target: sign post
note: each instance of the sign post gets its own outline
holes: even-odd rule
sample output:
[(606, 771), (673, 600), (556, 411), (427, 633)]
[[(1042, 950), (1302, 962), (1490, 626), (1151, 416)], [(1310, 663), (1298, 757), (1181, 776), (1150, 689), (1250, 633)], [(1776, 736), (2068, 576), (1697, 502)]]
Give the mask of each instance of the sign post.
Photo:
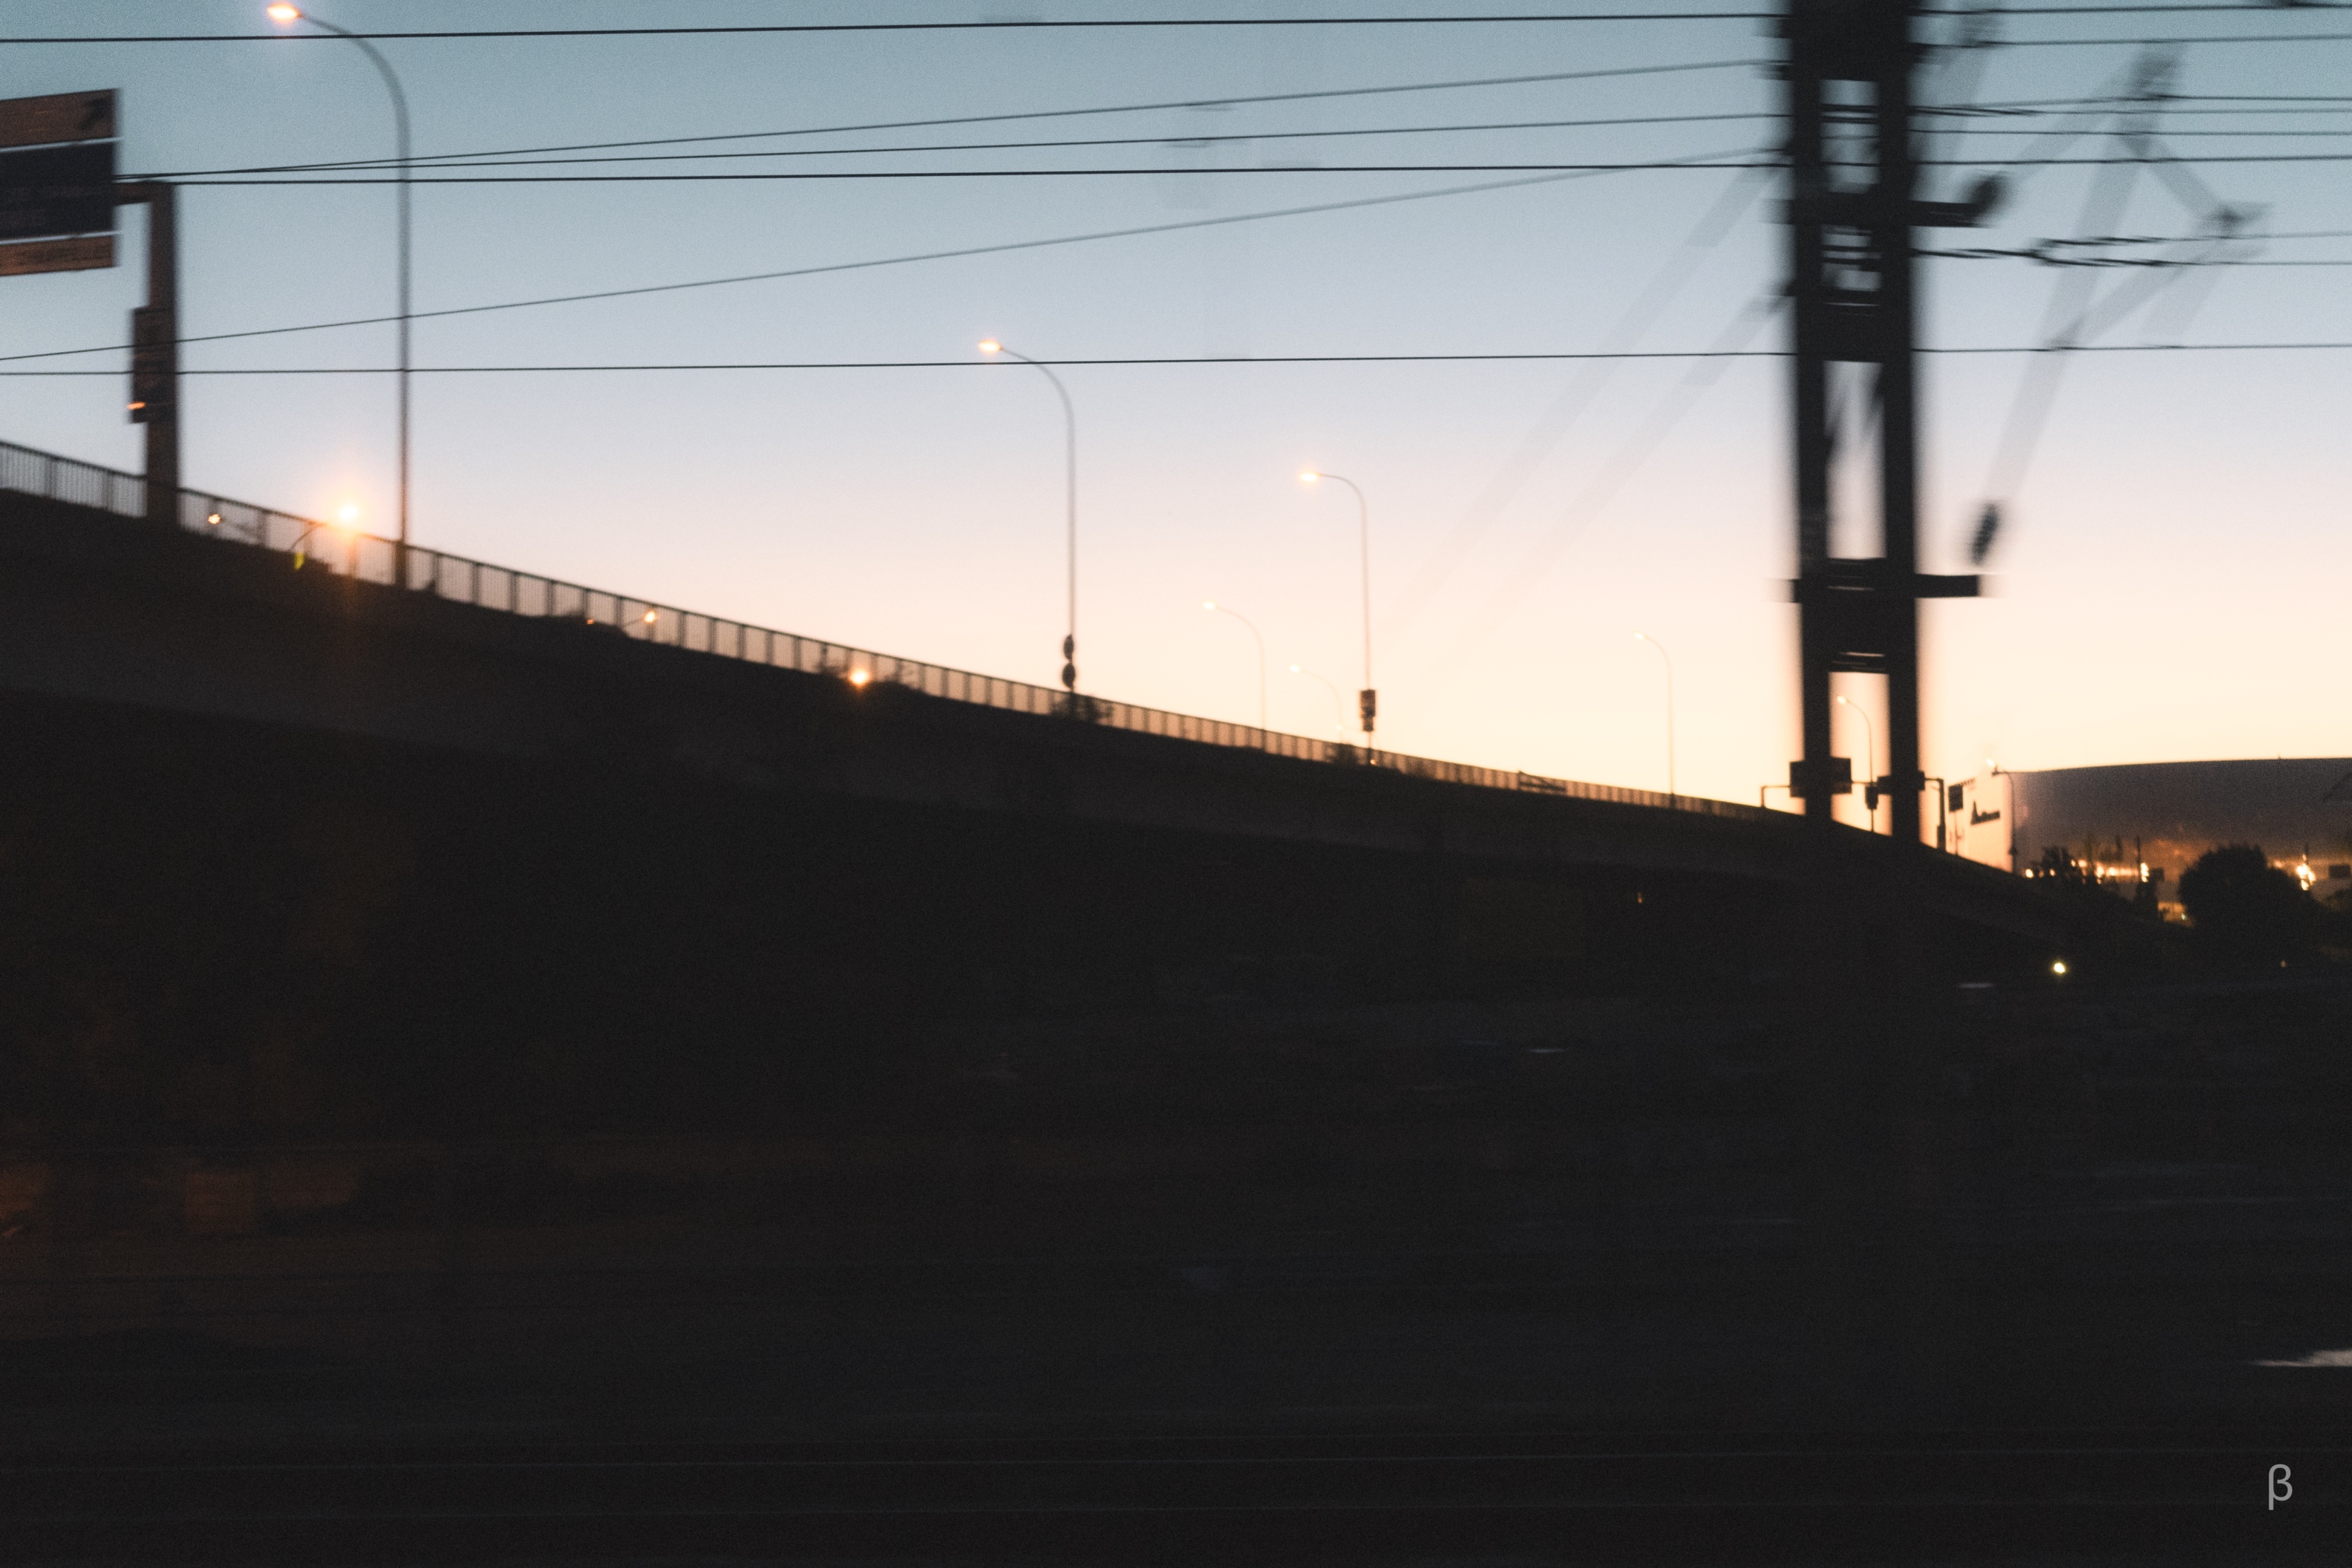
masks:
[(180, 475), (177, 384), (175, 188), (161, 182), (117, 184), (117, 93), (102, 90), (0, 100), (0, 277), (114, 267), (116, 207), (143, 203), (148, 208), (148, 301), (132, 312), (131, 421), (145, 426), (146, 516), (152, 521), (177, 524)]
[(126, 183), (117, 188), (117, 199), (124, 205), (144, 202), (148, 208), (148, 304), (131, 311), (133, 342), (130, 419), (145, 426), (145, 514), (151, 521), (175, 527), (178, 521), (180, 468), (177, 377), (175, 187), (163, 182)]

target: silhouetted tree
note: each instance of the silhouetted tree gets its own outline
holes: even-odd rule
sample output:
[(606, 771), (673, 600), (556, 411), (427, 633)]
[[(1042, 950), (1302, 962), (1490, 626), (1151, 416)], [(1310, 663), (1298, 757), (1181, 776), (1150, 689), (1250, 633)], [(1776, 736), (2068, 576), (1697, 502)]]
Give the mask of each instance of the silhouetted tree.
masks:
[(2315, 934), (2319, 908), (2291, 874), (2271, 866), (2262, 847), (2234, 844), (2208, 851), (2181, 875), (2180, 898), (2200, 942), (2213, 957), (2224, 963), (2272, 965), (2306, 953)]

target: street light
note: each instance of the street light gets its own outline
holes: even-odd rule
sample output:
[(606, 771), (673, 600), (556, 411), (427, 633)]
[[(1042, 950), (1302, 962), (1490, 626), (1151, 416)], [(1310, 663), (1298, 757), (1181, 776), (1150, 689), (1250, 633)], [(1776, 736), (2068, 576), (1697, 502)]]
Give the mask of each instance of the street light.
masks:
[(1252, 621), (1229, 608), (1210, 600), (1203, 603), (1204, 610), (1228, 616), (1238, 621), (1250, 630), (1257, 643), (1260, 697), (1260, 729), (1265, 729), (1267, 721), (1266, 657), (1263, 637)]
[(398, 518), (395, 575), (400, 586), (407, 587), (407, 550), (410, 533), (412, 185), (410, 120), (404, 93), (394, 72), (380, 52), (367, 40), (288, 3), (268, 5), (268, 18), (283, 26), (305, 22), (357, 45), (379, 71), (391, 95), (395, 122), (399, 172), (397, 185), (398, 237)]
[(1344, 734), (1344, 706), (1338, 689), (1331, 681), (1317, 673), (1304, 669), (1301, 665), (1294, 664), (1289, 667), (1291, 673), (1304, 676), (1324, 685), (1334, 704), (1334, 733)]
[(1077, 524), (1076, 437), (1074, 406), (1065, 386), (1047, 366), (1007, 347), (998, 341), (989, 338), (976, 346), (985, 355), (1002, 354), (1038, 369), (1051, 382), (1062, 404), (1066, 417), (1066, 466), (1067, 590), (1067, 631), (1061, 648), (1065, 661), (1060, 679), (1067, 691), (1076, 696), (1076, 528)]
[(1875, 805), (1871, 803), (1875, 795), (1874, 727), (1866, 712), (1844, 696), (1836, 697), (1836, 703), (1861, 718), (1865, 726), (1865, 802), (1870, 831), (1875, 833)]
[(1645, 633), (1636, 631), (1633, 635), (1636, 640), (1642, 641), (1655, 648), (1665, 661), (1666, 676), (1666, 744), (1670, 804), (1678, 801), (1675, 779), (1675, 691), (1674, 668), (1670, 654), (1663, 646)]
[(1363, 661), (1363, 687), (1360, 694), (1360, 722), (1369, 748), (1375, 725), (1377, 700), (1371, 672), (1371, 651), (1368, 503), (1360, 487), (1346, 477), (1309, 468), (1299, 473), (1300, 481), (1312, 485), (1327, 479), (1346, 485), (1355, 496), (1359, 505), (1362, 592)]

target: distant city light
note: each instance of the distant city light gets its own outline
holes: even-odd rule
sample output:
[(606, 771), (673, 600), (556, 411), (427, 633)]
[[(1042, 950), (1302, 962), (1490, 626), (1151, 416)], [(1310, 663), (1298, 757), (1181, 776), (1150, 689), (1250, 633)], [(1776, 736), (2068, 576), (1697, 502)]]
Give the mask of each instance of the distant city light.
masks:
[(2063, 976), (2068, 973), (2068, 965), (2062, 960), (2053, 961), (2051, 967), (2052, 973), (2055, 975)]
[(214, 512), (207, 515), (205, 520), (208, 525), (217, 526), (222, 521), (221, 514)]

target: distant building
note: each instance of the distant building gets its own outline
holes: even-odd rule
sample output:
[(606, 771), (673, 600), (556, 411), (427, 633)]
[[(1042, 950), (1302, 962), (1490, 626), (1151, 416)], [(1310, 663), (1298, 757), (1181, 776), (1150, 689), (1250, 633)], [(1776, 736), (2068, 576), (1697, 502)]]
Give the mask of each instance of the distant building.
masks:
[(2161, 903), (2173, 905), (2179, 874), (2209, 849), (2226, 844), (2253, 844), (2321, 895), (2352, 888), (2352, 757), (2147, 763), (2018, 773), (1991, 770), (1956, 786), (1950, 811), (1952, 848), (1968, 858), (2023, 874), (2033, 874), (2054, 847), (2094, 879), (2154, 882)]

